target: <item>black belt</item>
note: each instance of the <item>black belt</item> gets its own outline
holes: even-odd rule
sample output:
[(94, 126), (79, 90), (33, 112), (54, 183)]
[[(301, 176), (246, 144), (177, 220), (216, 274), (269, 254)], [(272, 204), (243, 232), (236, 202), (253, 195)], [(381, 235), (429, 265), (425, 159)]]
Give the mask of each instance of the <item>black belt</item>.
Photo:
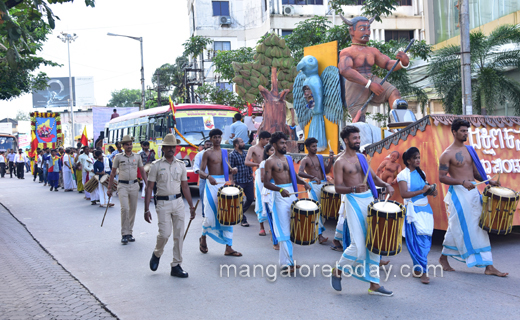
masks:
[(138, 180), (136, 179), (131, 181), (123, 180), (119, 180), (118, 183), (129, 184), (133, 184), (138, 182)]
[(180, 194), (165, 196), (156, 196), (156, 199), (159, 200), (166, 200), (164, 201), (179, 199), (177, 198), (181, 198), (181, 193), (178, 193)]

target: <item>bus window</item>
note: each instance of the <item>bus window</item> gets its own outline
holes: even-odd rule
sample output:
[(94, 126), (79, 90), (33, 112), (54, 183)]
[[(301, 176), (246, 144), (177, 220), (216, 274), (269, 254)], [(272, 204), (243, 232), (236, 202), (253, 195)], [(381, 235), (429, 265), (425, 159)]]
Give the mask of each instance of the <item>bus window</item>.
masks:
[(144, 140), (141, 139), (141, 126), (137, 126), (135, 127), (134, 128), (134, 133), (135, 141), (139, 142)]
[(148, 140), (148, 137), (147, 132), (148, 126), (147, 124), (143, 124), (142, 126), (141, 124), (141, 141)]

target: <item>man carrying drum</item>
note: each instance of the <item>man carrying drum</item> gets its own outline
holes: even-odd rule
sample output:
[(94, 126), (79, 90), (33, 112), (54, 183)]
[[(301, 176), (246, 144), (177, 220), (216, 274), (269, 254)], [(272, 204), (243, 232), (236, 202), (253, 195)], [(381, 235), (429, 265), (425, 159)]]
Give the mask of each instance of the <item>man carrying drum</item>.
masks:
[[(335, 191), (342, 194), (343, 210), (340, 214), (344, 214), (347, 221), (351, 243), (343, 253), (331, 277), (331, 285), (336, 291), (341, 291), (341, 272), (351, 274), (356, 278), (363, 281), (370, 282), (369, 294), (387, 296), (393, 296), (392, 292), (379, 285), (379, 271), (380, 255), (369, 251), (366, 247), (367, 221), (367, 209), (369, 204), (377, 198), (377, 190), (374, 186), (385, 187), (390, 196), (394, 194), (394, 189), (374, 174), (373, 170), (369, 167), (365, 157), (359, 153), (360, 143), (360, 129), (354, 126), (345, 126), (340, 134), (346, 146), (344, 153), (337, 160), (334, 165)], [(366, 175), (368, 169), (371, 173)]]
[[(317, 154), (318, 149), (317, 148), (318, 140), (313, 137), (306, 139), (304, 143), (309, 153), (301, 161), (298, 175), (302, 178), (310, 179), (310, 183), (312, 187), (310, 194), (312, 199), (321, 203), (321, 190), (323, 185), (327, 183), (327, 176), (332, 168), (334, 160), (334, 151), (331, 149), (329, 153), (329, 159), (326, 166), (322, 155)], [(325, 230), (322, 217), (319, 218), (319, 243), (322, 244), (327, 242), (328, 238), (325, 238), (322, 234)]]
[[(239, 171), (235, 168), (229, 170), (227, 150), (221, 149), (222, 131), (219, 129), (213, 129), (208, 133), (213, 146), (204, 152), (200, 167), (199, 174), (200, 178), (207, 179), (204, 194), (205, 217), (203, 220), (203, 228), (202, 235), (199, 240), (199, 250), (204, 254), (208, 252), (206, 237), (208, 235), (217, 242), (226, 245), (225, 256), (243, 256), (240, 252), (235, 251), (232, 247), (233, 235), (233, 226), (225, 226), (220, 224), (217, 218), (217, 214), (216, 209), (218, 205), (218, 199), (217, 195), (218, 189), (224, 185), (229, 179), (229, 173), (235, 174)], [(208, 173), (205, 172), (207, 166)]]
[[(443, 250), (439, 261), (445, 271), (455, 271), (449, 264), (447, 257), (451, 256), (455, 259), (466, 263), (468, 267), (485, 267), (485, 274), (503, 277), (508, 275), (497, 270), (493, 265), (490, 242), (488, 233), (479, 227), (479, 218), (482, 208), (480, 193), (475, 185), (475, 180), (484, 181), (486, 174), (473, 147), (463, 144), (467, 140), (470, 123), (462, 119), (458, 118), (452, 121), (451, 130), (455, 140), (442, 154), (439, 161), (439, 182), (450, 186), (444, 202), (448, 203), (449, 220), (448, 227), (443, 244)], [(499, 182), (491, 180), (489, 184), (493, 186), (498, 186)]]
[(264, 187), (269, 190), (272, 190), (273, 202), (272, 212), (274, 223), (273, 228), (279, 243), (279, 264), (285, 269), (289, 268), (290, 273), (294, 272), (300, 266), (295, 266), (292, 254), (292, 245), (290, 239), (291, 217), (291, 203), (298, 199), (294, 193), (297, 192), (297, 184), (303, 184), (306, 190), (311, 190), (310, 185), (297, 176), (294, 169), (294, 165), (291, 157), (286, 155), (286, 142), (288, 138), (283, 132), (274, 132), (270, 139), (270, 144), (275, 148), (275, 153), (265, 162)]
[(119, 179), (117, 189), (121, 206), (121, 232), (122, 236), (121, 243), (125, 245), (136, 240), (132, 234), (136, 211), (139, 190), (139, 186), (137, 178), (137, 169), (139, 169), (146, 185), (147, 177), (143, 167), (142, 160), (140, 156), (132, 152), (133, 142), (133, 138), (126, 134), (121, 141), (125, 152), (117, 154), (114, 159), (108, 187), (107, 196), (112, 197), (113, 183), (117, 169), (119, 169)]
[(144, 220), (150, 223), (152, 219), (149, 206), (154, 186), (157, 185), (156, 207), (159, 230), (155, 249), (150, 260), (150, 269), (155, 272), (158, 267), (160, 258), (164, 252), (164, 248), (173, 229), (173, 258), (170, 275), (177, 277), (184, 278), (188, 277), (188, 273), (181, 268), (184, 228), (184, 220), (185, 216), (184, 203), (180, 192), (181, 188), (184, 195), (190, 207), (190, 219), (195, 219), (195, 212), (188, 183), (186, 167), (184, 162), (174, 157), (176, 146), (181, 142), (172, 134), (167, 134), (164, 139), (162, 145), (162, 150), (163, 158), (153, 162), (148, 179), (148, 183), (146, 188)]

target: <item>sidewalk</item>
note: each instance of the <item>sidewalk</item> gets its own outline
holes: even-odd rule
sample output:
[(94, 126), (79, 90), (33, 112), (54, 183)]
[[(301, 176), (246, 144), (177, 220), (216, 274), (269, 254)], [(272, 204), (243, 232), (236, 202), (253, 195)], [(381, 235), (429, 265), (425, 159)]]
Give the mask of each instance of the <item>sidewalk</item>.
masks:
[(0, 283), (0, 319), (115, 319), (110, 311), (106, 310), (103, 304), (94, 296), (50, 255), (35, 240), (25, 227), (8, 212), (4, 206), (0, 205)]

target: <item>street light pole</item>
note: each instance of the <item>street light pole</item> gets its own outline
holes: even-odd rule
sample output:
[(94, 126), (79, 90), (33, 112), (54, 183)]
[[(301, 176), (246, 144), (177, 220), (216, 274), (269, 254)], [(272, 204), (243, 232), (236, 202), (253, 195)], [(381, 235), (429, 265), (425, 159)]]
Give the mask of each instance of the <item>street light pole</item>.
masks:
[(470, 38), (469, 15), (469, 0), (459, 1), (460, 23), (461, 49), (461, 74), (462, 82), (463, 114), (468, 115), (472, 115), (472, 99), (471, 76), (471, 69)]
[(71, 74), (70, 51), (70, 42), (76, 40), (78, 36), (74, 33), (73, 35), (62, 32), (61, 35), (57, 36), (62, 41), (67, 43), (68, 53), (69, 75), (69, 102), (71, 114), (71, 147), (74, 147), (75, 134), (74, 131), (74, 116), (73, 103), (74, 103), (73, 99), (72, 78)]
[(145, 89), (144, 68), (143, 47), (143, 38), (141, 37), (137, 37), (122, 35), (110, 33), (107, 33), (108, 36), (114, 36), (125, 37), (139, 41), (140, 41), (141, 62), (141, 85), (142, 89), (141, 98), (141, 103), (140, 110), (144, 110), (145, 108)]

